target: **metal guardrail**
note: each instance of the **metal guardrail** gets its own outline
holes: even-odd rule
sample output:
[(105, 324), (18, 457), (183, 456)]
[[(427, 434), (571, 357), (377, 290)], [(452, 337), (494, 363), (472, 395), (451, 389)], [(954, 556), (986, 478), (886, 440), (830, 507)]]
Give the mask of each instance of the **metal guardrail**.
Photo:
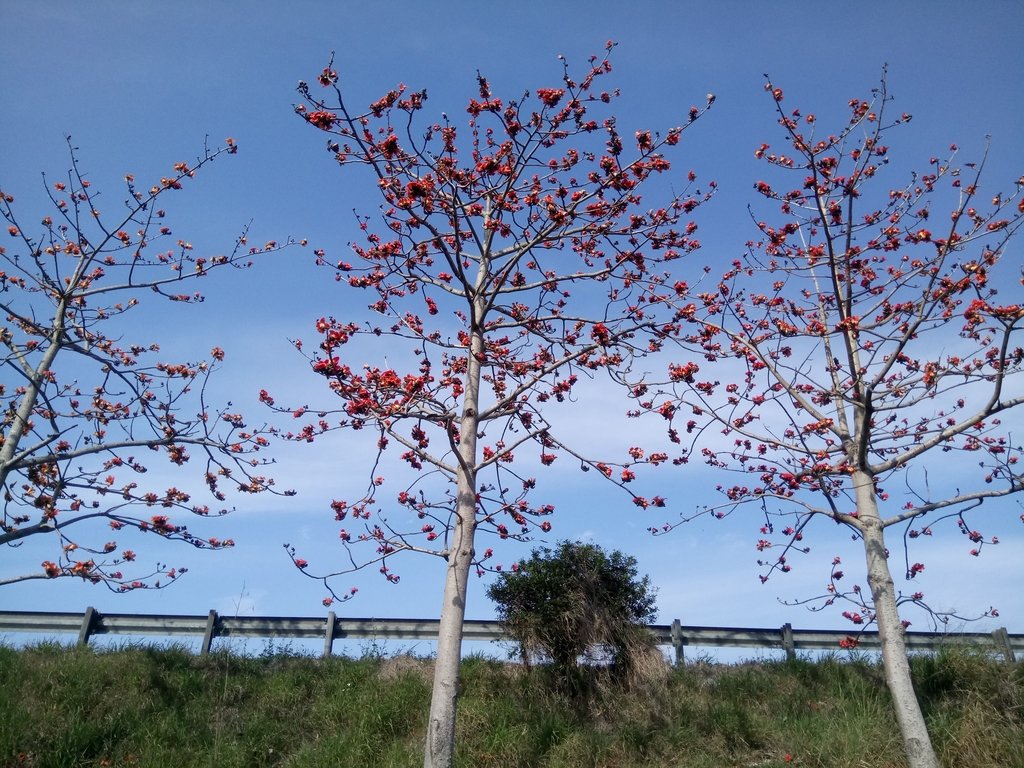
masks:
[[(104, 634), (173, 637), (202, 636), (201, 654), (209, 654), (214, 638), (323, 638), (323, 656), (330, 656), (336, 640), (373, 639), (436, 640), (440, 621), (427, 619), (339, 619), (333, 611), (322, 617), (228, 617), (211, 610), (207, 615), (148, 615), (101, 613), (90, 606), (84, 613), (0, 611), (0, 633), (29, 632), (40, 634), (77, 632), (79, 644), (87, 644), (92, 636)], [(677, 664), (683, 661), (686, 647), (761, 648), (784, 650), (788, 658), (795, 658), (797, 650), (837, 650), (844, 639), (855, 638), (858, 650), (880, 650), (879, 633), (794, 629), (788, 623), (779, 628), (733, 628), (685, 626), (677, 619), (672, 624), (648, 626), (658, 645), (673, 647)], [(1004, 627), (989, 633), (906, 632), (908, 650), (933, 652), (948, 644), (967, 644), (989, 649), (1012, 663), (1018, 654), (1024, 653), (1024, 634), (1009, 634)], [(511, 641), (499, 621), (467, 620), (464, 624), (464, 639), (478, 641)]]

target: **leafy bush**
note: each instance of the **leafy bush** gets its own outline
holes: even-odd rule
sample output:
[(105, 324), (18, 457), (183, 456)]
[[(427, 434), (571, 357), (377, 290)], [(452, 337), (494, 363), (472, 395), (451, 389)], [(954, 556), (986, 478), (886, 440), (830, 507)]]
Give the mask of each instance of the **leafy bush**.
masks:
[(534, 659), (548, 660), (560, 675), (573, 675), (582, 660), (611, 662), (613, 670), (619, 673), (630, 673), (650, 651), (652, 642), (643, 625), (656, 619), (655, 592), (648, 577), (638, 578), (636, 560), (617, 551), (607, 554), (597, 545), (563, 541), (553, 550), (546, 548), (534, 550), (530, 559), (521, 561), (509, 572), (504, 572), (487, 590), (488, 597), (496, 603), (498, 617), (519, 645), (524, 662)]

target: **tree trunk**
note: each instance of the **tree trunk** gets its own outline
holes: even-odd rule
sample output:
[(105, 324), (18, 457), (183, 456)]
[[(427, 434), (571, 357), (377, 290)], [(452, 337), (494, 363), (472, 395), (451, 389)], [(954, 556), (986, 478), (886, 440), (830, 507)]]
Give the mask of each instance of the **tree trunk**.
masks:
[(25, 386), (25, 391), (6, 436), (0, 448), (0, 488), (6, 488), (7, 479), (22, 439), (27, 429), (40, 394), (44, 380), (62, 346), (62, 338), (64, 331), (64, 315), (66, 303), (63, 299), (57, 306), (54, 321), (54, 327), (50, 333), (50, 343), (34, 371), (28, 377), (30, 382)]
[[(477, 435), (479, 427), (479, 394), (484, 343), (480, 324), (474, 324), (471, 330), (470, 352), (468, 356), (463, 407), (459, 428), (457, 491), (453, 536), (448, 553), (445, 584), (439, 624), (438, 643), (424, 757), (424, 768), (452, 768), (454, 757), (456, 715), (459, 690), (459, 672), (468, 580), (473, 559), (477, 504), (476, 468)], [(474, 309), (478, 318), (482, 313), (477, 304)]]
[(456, 524), (455, 544), (452, 548), (447, 567), (443, 601), (440, 618), (437, 650), (423, 768), (449, 768), (453, 765), (457, 703), (459, 692), (459, 671), (468, 579), (472, 558), (475, 521), (472, 516)]
[(857, 508), (862, 527), (868, 582), (871, 591), (881, 646), (885, 679), (891, 695), (907, 758), (909, 768), (941, 768), (932, 746), (920, 705), (913, 687), (902, 624), (897, 605), (894, 584), (889, 567), (882, 525), (876, 502), (873, 479), (866, 473), (857, 471), (852, 478), (856, 489)]

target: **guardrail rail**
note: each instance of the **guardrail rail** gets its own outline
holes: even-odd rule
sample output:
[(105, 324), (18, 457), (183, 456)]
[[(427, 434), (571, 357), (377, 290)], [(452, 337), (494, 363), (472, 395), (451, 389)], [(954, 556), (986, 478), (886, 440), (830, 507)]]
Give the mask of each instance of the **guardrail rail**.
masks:
[[(437, 619), (338, 618), (333, 611), (322, 617), (275, 617), (223, 616), (212, 610), (206, 615), (151, 615), (102, 613), (89, 606), (84, 613), (0, 611), (0, 635), (12, 632), (28, 632), (41, 634), (78, 632), (78, 644), (87, 644), (93, 635), (133, 635), (171, 637), (202, 637), (200, 654), (209, 654), (214, 638), (323, 638), (323, 656), (331, 656), (335, 640), (362, 639), (436, 640), (439, 626)], [(686, 647), (750, 648), (783, 650), (788, 658), (796, 658), (797, 651), (836, 650), (854, 640), (858, 650), (880, 651), (878, 633), (873, 631), (849, 632), (834, 630), (794, 629), (788, 622), (779, 628), (737, 628), (685, 626), (677, 619), (670, 624), (648, 626), (658, 645), (673, 647), (676, 663), (683, 663)], [(934, 652), (951, 643), (973, 645), (1000, 654), (1007, 662), (1014, 662), (1018, 653), (1024, 653), (1024, 634), (1011, 634), (1003, 627), (990, 632), (956, 633), (907, 631), (905, 635), (909, 651)], [(499, 621), (467, 620), (464, 625), (464, 639), (479, 641), (512, 641)]]

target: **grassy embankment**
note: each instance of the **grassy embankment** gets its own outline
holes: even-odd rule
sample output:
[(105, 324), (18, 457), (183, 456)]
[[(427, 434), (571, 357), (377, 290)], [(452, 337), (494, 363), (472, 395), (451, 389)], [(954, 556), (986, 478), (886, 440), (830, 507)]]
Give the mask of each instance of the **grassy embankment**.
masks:
[[(222, 653), (200, 658), (181, 648), (126, 647), (106, 652), (44, 645), (24, 650), (0, 648), (0, 765), (40, 768), (120, 766), (251, 768), (262, 766), (327, 767), (418, 766), (429, 694), (429, 661), (407, 657), (322, 660), (285, 654), (255, 658)], [(725, 666), (698, 663), (657, 676), (631, 690), (610, 692), (604, 684), (588, 697), (554, 693), (542, 669), (529, 673), (496, 661), (472, 657), (463, 664), (464, 692), (460, 707), (458, 759), (459, 766), (649, 767), (723, 768), (730, 766), (848, 768), (895, 768), (903, 765), (899, 740), (879, 667), (874, 661), (833, 658), (818, 661), (762, 662)], [(952, 650), (914, 660), (914, 673), (937, 748), (947, 767), (1024, 768), (1024, 664), (1003, 664), (969, 652)]]

